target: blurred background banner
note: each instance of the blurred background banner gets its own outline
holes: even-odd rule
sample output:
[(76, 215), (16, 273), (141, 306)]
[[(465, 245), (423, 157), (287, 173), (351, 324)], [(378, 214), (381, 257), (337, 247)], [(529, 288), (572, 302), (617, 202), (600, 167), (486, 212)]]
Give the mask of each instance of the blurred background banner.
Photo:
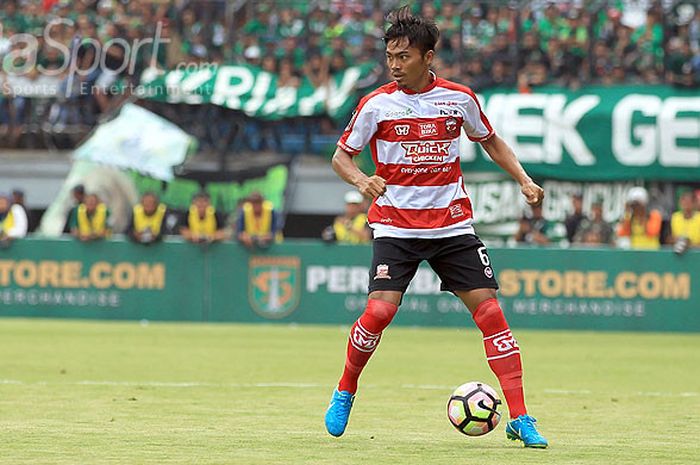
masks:
[[(544, 87), (537, 89), (536, 93), (496, 90), (483, 92), (482, 99), (484, 109), (498, 134), (509, 143), (525, 167), (532, 175), (545, 178), (594, 181), (599, 180), (612, 181), (634, 179), (696, 180), (700, 178), (700, 96), (697, 90), (685, 90), (662, 85), (648, 86), (590, 86), (574, 91), (562, 88)], [(498, 169), (476, 144), (469, 144), (464, 137), (463, 163), (466, 169), (473, 171), (497, 171)]]
[(242, 110), (247, 116), (268, 119), (279, 119), (287, 117), (307, 116), (327, 114), (333, 118), (348, 116), (357, 99), (356, 87), (360, 80), (367, 78), (374, 67), (373, 65), (353, 66), (333, 74), (324, 86), (315, 87), (311, 81), (305, 77), (295, 86), (284, 85), (279, 75), (269, 73), (255, 67), (242, 65), (236, 66), (210, 66), (193, 71), (172, 70), (160, 75), (155, 75), (148, 69), (142, 77), (142, 97), (172, 103), (204, 104), (211, 103), (235, 110)]
[(176, 177), (172, 181), (165, 183), (155, 178), (133, 171), (129, 173), (132, 180), (139, 194), (150, 192), (156, 193), (162, 201), (173, 208), (180, 209), (186, 209), (190, 204), (192, 197), (198, 192), (203, 190), (210, 194), (213, 206), (224, 211), (236, 211), (240, 202), (255, 191), (262, 193), (273, 205), (275, 209), (284, 210), (284, 194), (287, 187), (289, 170), (287, 166), (281, 164), (253, 170), (241, 171), (234, 177), (225, 178), (212, 176), (206, 173), (189, 173), (184, 177)]
[(121, 109), (117, 117), (110, 121), (100, 124), (93, 133), (74, 153), (74, 160), (96, 162), (111, 166), (135, 170), (165, 181), (173, 179), (173, 169), (184, 163), (187, 157), (196, 147), (196, 139), (189, 135), (174, 124), (143, 108), (127, 102)]

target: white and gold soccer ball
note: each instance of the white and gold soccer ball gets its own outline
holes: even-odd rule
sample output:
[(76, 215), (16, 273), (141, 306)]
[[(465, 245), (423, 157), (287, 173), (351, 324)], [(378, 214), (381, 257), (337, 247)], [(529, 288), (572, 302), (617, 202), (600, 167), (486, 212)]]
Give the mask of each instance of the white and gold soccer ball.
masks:
[(498, 407), (501, 403), (497, 393), (491, 386), (480, 382), (468, 382), (456, 388), (450, 396), (447, 406), (447, 414), (450, 421), (455, 428), (462, 433), (469, 436), (481, 436), (495, 429), (502, 415), (498, 412)]

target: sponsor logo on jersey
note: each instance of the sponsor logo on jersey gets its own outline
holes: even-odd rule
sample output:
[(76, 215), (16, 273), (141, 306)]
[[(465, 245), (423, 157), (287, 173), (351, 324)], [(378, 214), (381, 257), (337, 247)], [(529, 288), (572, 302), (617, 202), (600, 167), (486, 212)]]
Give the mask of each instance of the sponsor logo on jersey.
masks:
[(376, 273), (374, 277), (374, 280), (381, 279), (391, 279), (390, 275), (389, 274), (389, 266), (386, 264), (379, 264), (376, 268)]
[(420, 132), (420, 137), (426, 137), (438, 135), (438, 133), (437, 124), (433, 122), (428, 122), (430, 123), (421, 123), (419, 124)]
[(461, 205), (452, 205), (449, 207), (449, 211), (452, 218), (456, 218), (464, 215), (464, 213)]
[(449, 155), (449, 148), (451, 144), (451, 141), (423, 141), (421, 142), (404, 142), (400, 144), (406, 151), (405, 156), (411, 159), (412, 164), (427, 163), (442, 163)]
[(506, 352), (510, 351), (519, 347), (511, 332), (509, 331), (504, 334), (500, 336), (493, 339), (492, 342), (495, 348), (500, 352)]
[(459, 116), (460, 114), (459, 110), (455, 109), (441, 109), (443, 108), (439, 109), (439, 115), (442, 116)]
[(484, 273), (487, 278), (491, 279), (493, 276), (493, 271), (491, 267), (488, 266), (484, 268)]
[(398, 125), (394, 126), (394, 129), (397, 136), (406, 136), (409, 134), (410, 130), (410, 125), (406, 124), (400, 124), (402, 125)]
[(354, 348), (363, 352), (373, 352), (376, 348), (379, 342), (382, 333), (377, 334), (369, 332), (364, 328), (358, 322), (353, 329), (350, 341)]
[(406, 109), (392, 111), (388, 111), (384, 114), (386, 118), (398, 118), (408, 116), (412, 114), (413, 112), (414, 111), (410, 108), (404, 108)]
[(300, 300), (300, 258), (295, 256), (257, 256), (251, 258), (249, 262), (249, 302), (256, 313), (268, 319), (278, 319), (287, 316), (297, 308)]
[(445, 121), (445, 128), (448, 134), (453, 134), (457, 132), (458, 130), (458, 123), (456, 119), (457, 118), (451, 117)]
[(455, 106), (459, 105), (459, 103), (454, 101), (437, 101), (433, 103), (438, 106)]

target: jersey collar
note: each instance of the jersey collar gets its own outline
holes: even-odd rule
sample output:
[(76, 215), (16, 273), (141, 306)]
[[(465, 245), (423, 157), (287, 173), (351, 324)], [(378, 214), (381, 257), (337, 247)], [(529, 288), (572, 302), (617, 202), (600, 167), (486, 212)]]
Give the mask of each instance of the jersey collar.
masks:
[(430, 83), (423, 88), (419, 91), (415, 91), (411, 89), (399, 87), (404, 93), (409, 94), (420, 94), (425, 93), (431, 90), (436, 87), (437, 83), (437, 77), (435, 73), (431, 70), (429, 70), (430, 75), (431, 79)]

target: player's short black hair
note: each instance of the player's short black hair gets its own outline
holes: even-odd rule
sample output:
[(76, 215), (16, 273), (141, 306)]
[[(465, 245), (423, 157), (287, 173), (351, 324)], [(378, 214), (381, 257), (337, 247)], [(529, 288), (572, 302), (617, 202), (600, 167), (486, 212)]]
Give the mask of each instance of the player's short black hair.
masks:
[(434, 50), (440, 35), (437, 27), (434, 21), (412, 14), (408, 5), (405, 5), (400, 8), (390, 13), (387, 17), (389, 25), (383, 38), (385, 44), (404, 37), (408, 39), (410, 46), (414, 46), (421, 50), (423, 55), (430, 50)]
[(210, 200), (210, 196), (208, 192), (204, 191), (199, 191), (194, 195), (192, 199), (193, 201), (202, 198), (208, 200)]

